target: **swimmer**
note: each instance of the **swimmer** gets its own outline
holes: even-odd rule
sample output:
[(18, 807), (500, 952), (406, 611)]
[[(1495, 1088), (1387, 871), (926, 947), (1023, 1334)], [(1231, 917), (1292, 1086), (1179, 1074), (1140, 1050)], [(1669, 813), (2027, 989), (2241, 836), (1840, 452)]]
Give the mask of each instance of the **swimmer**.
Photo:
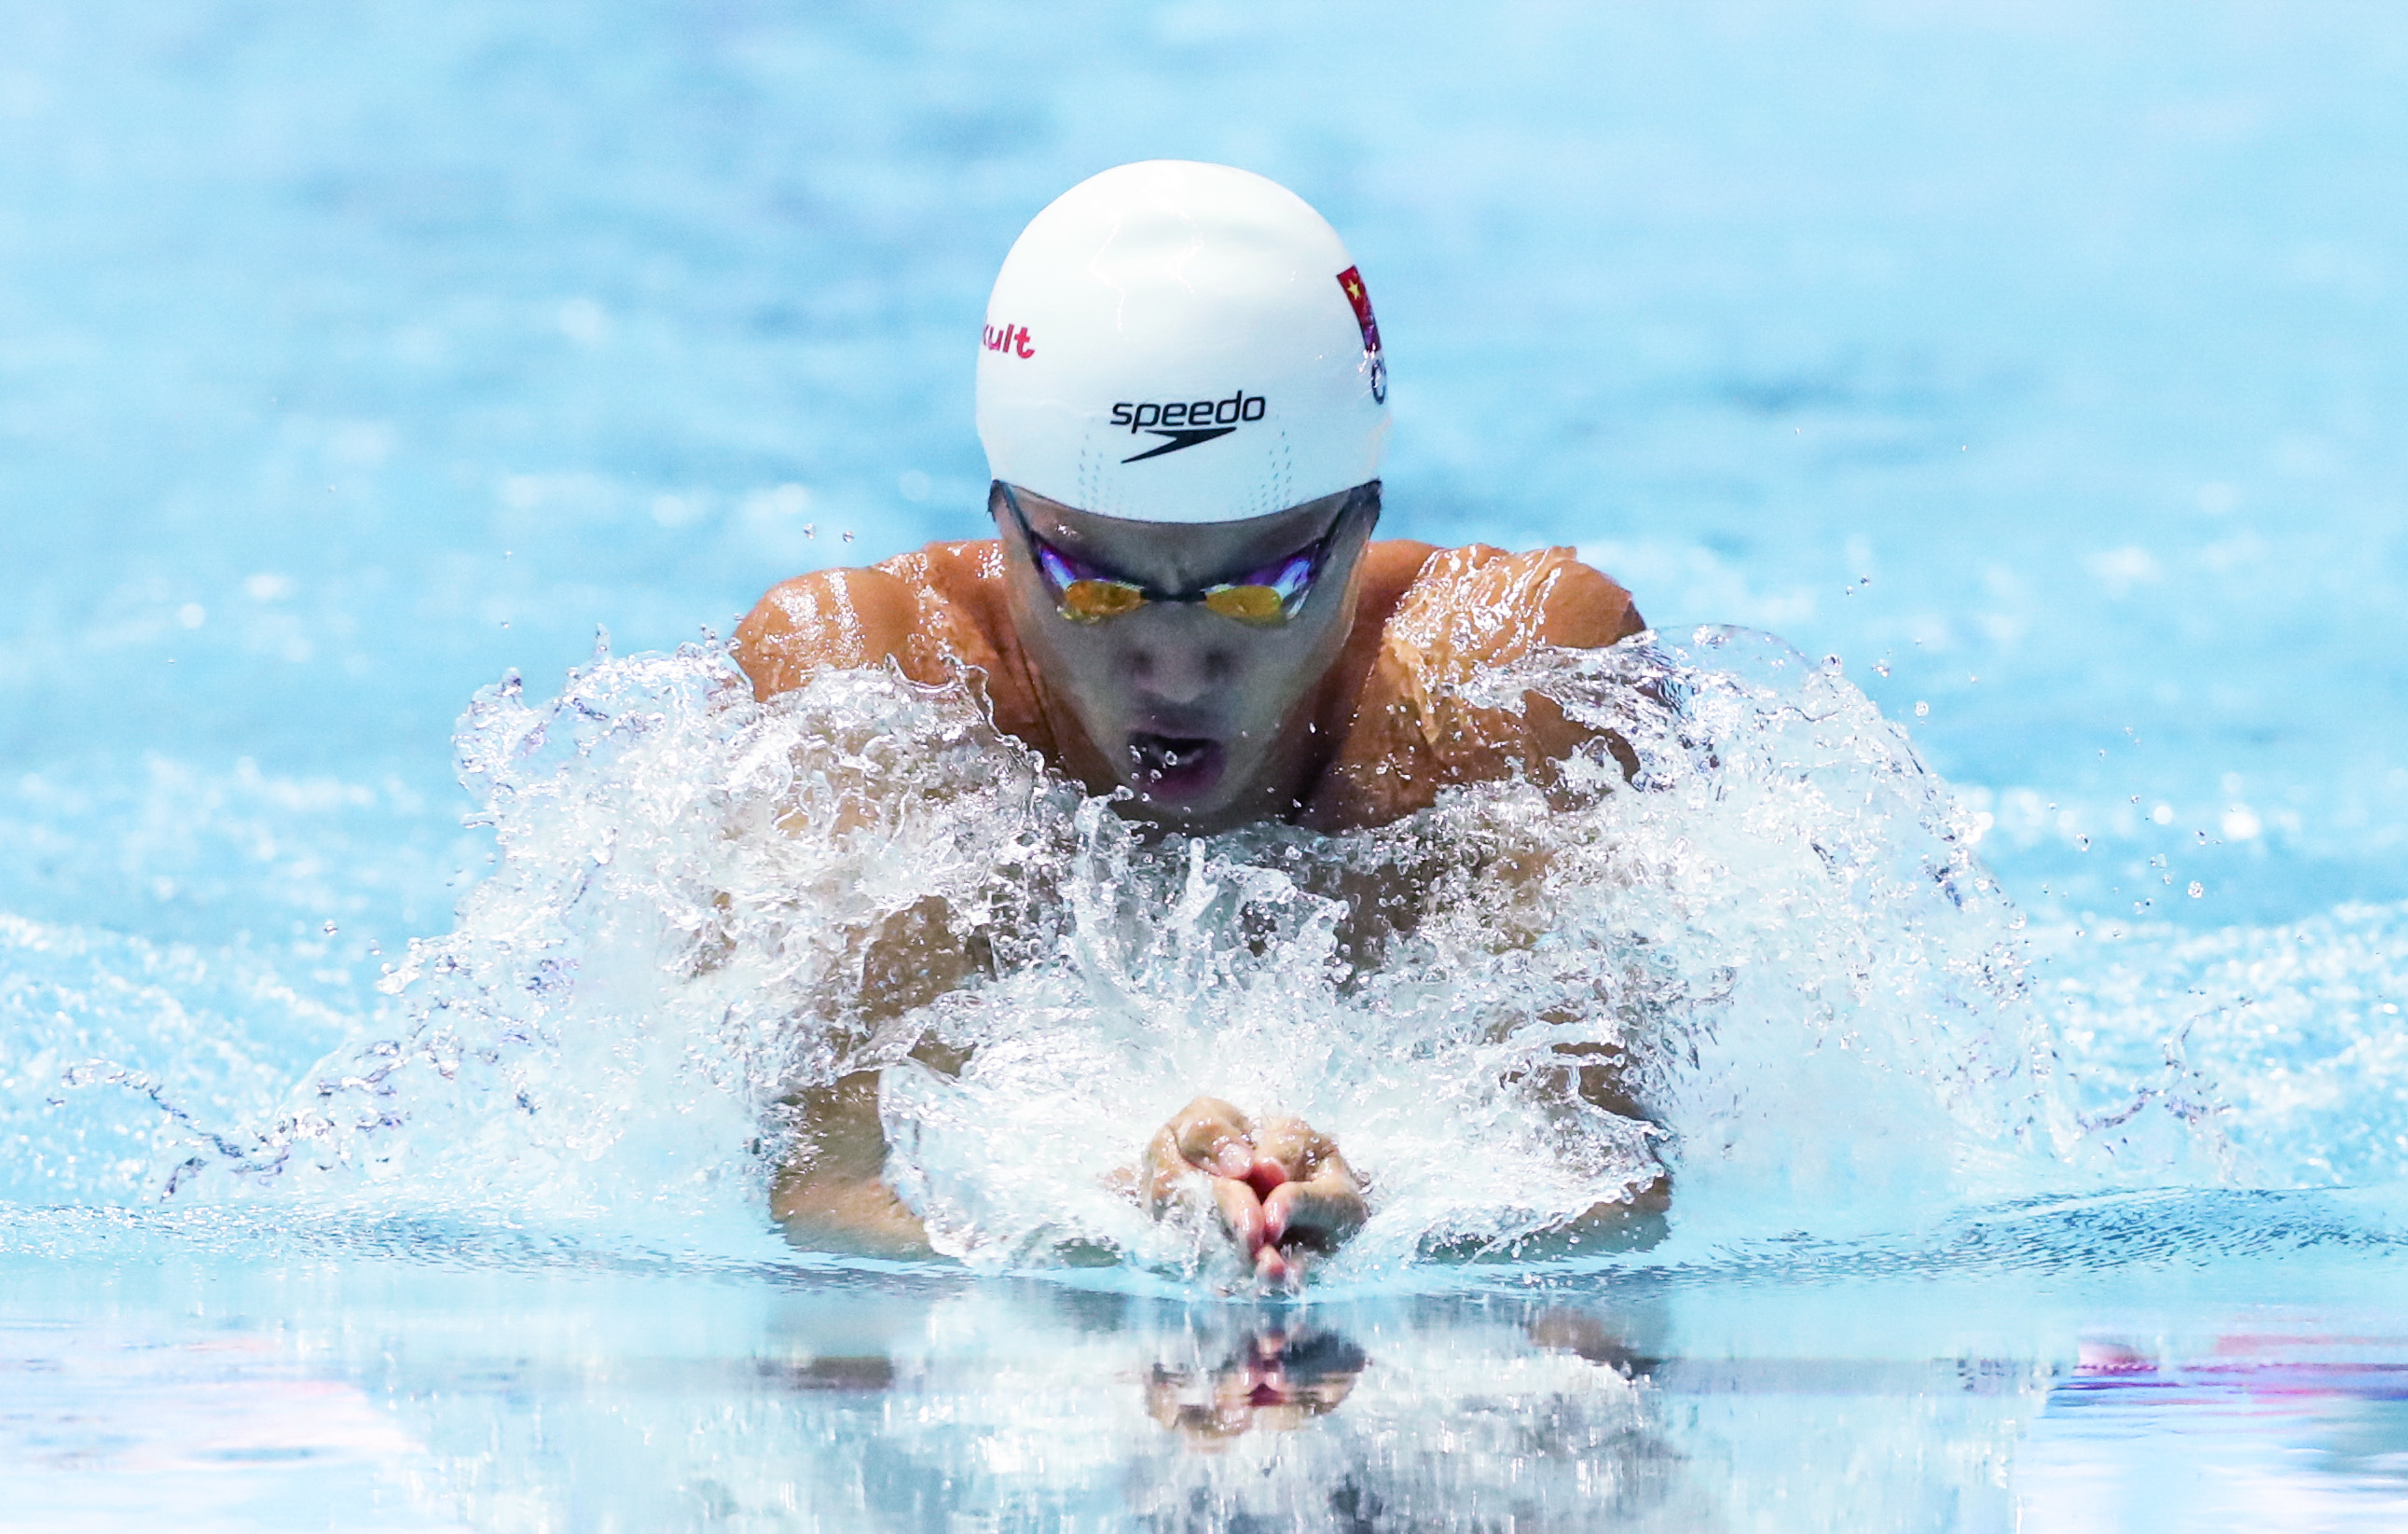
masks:
[[(1430, 806), (1446, 787), (1522, 774), (1544, 786), (1590, 734), (1534, 693), (1519, 713), (1455, 702), (1455, 683), (1537, 647), (1602, 648), (1644, 627), (1627, 591), (1560, 547), (1526, 552), (1375, 538), (1388, 419), (1386, 362), (1365, 280), (1334, 229), (1293, 193), (1252, 173), (1201, 163), (1149, 161), (1086, 179), (1039, 213), (1010, 250), (991, 293), (977, 363), (977, 424), (991, 470), (992, 538), (934, 544), (867, 568), (821, 570), (779, 584), (740, 624), (736, 652), (761, 699), (800, 686), (817, 668), (887, 666), (925, 685), (977, 672), (996, 724), (1091, 795), (1118, 795), (1121, 813), (1171, 834), (1205, 834), (1268, 819), (1334, 832), (1383, 824)], [(1130, 1186), (1159, 1216), (1204, 1185), (1240, 1253), (1265, 1281), (1294, 1282), (1310, 1254), (1335, 1249), (1365, 1221), (1365, 1195), (1337, 1145), (1312, 1126), (1200, 1096), (1174, 1113), (1146, 1149)], [(896, 1254), (927, 1250), (919, 1221), (887, 1188), (873, 1071), (808, 1096), (809, 1141), (778, 1183), (772, 1206), (798, 1240)], [(1589, 1061), (1580, 1074), (1622, 1107), (1611, 1072)]]

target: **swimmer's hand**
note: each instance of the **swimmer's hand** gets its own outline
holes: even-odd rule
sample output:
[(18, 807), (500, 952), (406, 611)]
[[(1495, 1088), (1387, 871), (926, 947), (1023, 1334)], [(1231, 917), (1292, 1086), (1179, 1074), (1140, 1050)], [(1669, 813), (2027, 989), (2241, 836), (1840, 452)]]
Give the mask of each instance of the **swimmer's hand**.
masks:
[(1362, 1226), (1369, 1212), (1358, 1183), (1333, 1141), (1297, 1118), (1272, 1118), (1256, 1125), (1229, 1102), (1200, 1096), (1173, 1116), (1154, 1138), (1145, 1154), (1141, 1184), (1150, 1209), (1158, 1218), (1177, 1202), (1181, 1185), (1190, 1177), (1207, 1177), (1226, 1230), (1264, 1283), (1293, 1284), (1301, 1281), (1308, 1254), (1331, 1252)]

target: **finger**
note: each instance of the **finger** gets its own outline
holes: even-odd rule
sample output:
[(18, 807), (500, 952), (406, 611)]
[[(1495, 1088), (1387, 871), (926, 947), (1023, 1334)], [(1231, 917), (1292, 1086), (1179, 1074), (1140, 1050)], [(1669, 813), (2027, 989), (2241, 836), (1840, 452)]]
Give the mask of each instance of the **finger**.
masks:
[(1334, 1141), (1301, 1119), (1284, 1117), (1262, 1121), (1252, 1138), (1256, 1166), (1276, 1165), (1283, 1175), (1271, 1183), (1308, 1182), (1317, 1176), (1327, 1163), (1338, 1154)]
[(1226, 1226), (1232, 1239), (1249, 1258), (1256, 1258), (1266, 1243), (1262, 1204), (1249, 1184), (1235, 1179), (1216, 1178), (1213, 1183), (1214, 1195)]
[(1224, 1175), (1241, 1176), (1253, 1160), (1248, 1137), (1253, 1126), (1244, 1114), (1232, 1105), (1221, 1099), (1199, 1096), (1173, 1116), (1170, 1125), (1180, 1154), (1192, 1164), (1219, 1171)]
[(1312, 1254), (1298, 1248), (1282, 1247), (1273, 1242), (1267, 1242), (1255, 1255), (1255, 1274), (1258, 1284), (1264, 1288), (1290, 1293), (1299, 1292), (1304, 1286), (1308, 1267), (1314, 1259)]
[(1277, 1188), (1291, 1180), (1288, 1168), (1278, 1160), (1255, 1153), (1251, 1155), (1243, 1178), (1254, 1190), (1258, 1197), (1266, 1198)]
[(1164, 1125), (1149, 1142), (1143, 1156), (1140, 1175), (1151, 1208), (1157, 1213), (1176, 1199), (1181, 1182), (1195, 1170), (1180, 1152), (1170, 1125)]
[(1368, 1215), (1367, 1204), (1343, 1161), (1333, 1158), (1311, 1181), (1283, 1184), (1263, 1200), (1266, 1239), (1274, 1242), (1303, 1237), (1324, 1247), (1334, 1247), (1358, 1230)]
[(1277, 1245), (1267, 1242), (1254, 1251), (1254, 1263), (1257, 1281), (1268, 1286), (1287, 1286), (1301, 1277), (1300, 1259), (1282, 1251)]

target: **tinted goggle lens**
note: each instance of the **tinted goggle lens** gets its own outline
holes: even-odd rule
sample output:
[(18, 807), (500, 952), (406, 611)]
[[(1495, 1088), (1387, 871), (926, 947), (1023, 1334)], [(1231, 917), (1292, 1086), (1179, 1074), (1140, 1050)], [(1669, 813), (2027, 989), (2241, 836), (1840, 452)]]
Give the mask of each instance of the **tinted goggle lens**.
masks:
[[(1060, 589), (1059, 608), (1064, 616), (1078, 623), (1095, 623), (1127, 613), (1146, 604), (1148, 599), (1139, 586), (1102, 579), (1084, 579), (1070, 581)], [(1257, 626), (1283, 625), (1292, 615), (1287, 598), (1272, 585), (1254, 583), (1216, 586), (1200, 595), (1201, 605), (1222, 617)]]
[(1079, 623), (1094, 623), (1130, 612), (1147, 601), (1140, 588), (1131, 584), (1101, 579), (1078, 579), (1058, 587), (1058, 604), (1064, 616)]
[(1258, 625), (1275, 625), (1284, 624), (1291, 615), (1288, 601), (1276, 587), (1268, 584), (1252, 583), (1216, 586), (1203, 594), (1203, 603), (1211, 612), (1243, 623)]
[(1008, 485), (1003, 492), (1039, 567), (1054, 593), (1061, 615), (1075, 623), (1091, 624), (1120, 616), (1154, 601), (1199, 602), (1215, 614), (1254, 626), (1280, 626), (1292, 620), (1305, 602), (1320, 572), (1321, 564), (1338, 530), (1338, 521), (1314, 544), (1259, 572), (1248, 581), (1216, 584), (1193, 596), (1166, 596), (1149, 592), (1143, 585), (1093, 573), (1035, 534)]

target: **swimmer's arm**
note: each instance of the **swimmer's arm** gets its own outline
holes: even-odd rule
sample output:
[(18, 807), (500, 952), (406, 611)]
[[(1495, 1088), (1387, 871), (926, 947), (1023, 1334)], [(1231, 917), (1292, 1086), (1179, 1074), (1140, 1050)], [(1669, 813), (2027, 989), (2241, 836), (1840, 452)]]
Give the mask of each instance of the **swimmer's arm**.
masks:
[(906, 655), (909, 642), (923, 625), (919, 603), (911, 585), (889, 572), (872, 567), (819, 570), (786, 581), (768, 592), (738, 626), (734, 652), (752, 681), (756, 698), (765, 699), (800, 685), (810, 672), (823, 667), (850, 668), (875, 666)]
[[(1608, 1241), (1603, 1250), (1642, 1250), (1661, 1240), (1666, 1230), (1665, 1216), (1670, 1202), (1670, 1174), (1659, 1170), (1656, 1177), (1621, 1198), (1601, 1201), (1580, 1213), (1563, 1228), (1568, 1233)], [(1564, 1068), (1571, 1070), (1578, 1096), (1591, 1105), (1625, 1118), (1643, 1121), (1651, 1116), (1627, 1082), (1628, 1055), (1619, 1046), (1589, 1042), (1558, 1044), (1552, 1051)]]
[(796, 1245), (808, 1249), (895, 1258), (932, 1255), (923, 1223), (892, 1193), (883, 1177), (888, 1150), (879, 1114), (879, 1072), (867, 1069), (804, 1094), (801, 1105), (807, 1127), (801, 1144), (772, 1183), (771, 1211)]
[[(1567, 558), (1552, 572), (1541, 594), (1536, 636), (1541, 643), (1566, 649), (1604, 649), (1646, 628), (1627, 590), (1586, 564)], [(1550, 765), (1563, 761), (1599, 733), (1567, 717), (1554, 701), (1534, 693), (1527, 697), (1526, 718), (1529, 734), (1529, 758), (1526, 765), (1546, 781)], [(1638, 771), (1637, 755), (1618, 735), (1605, 731), (1607, 745), (1627, 778)]]

